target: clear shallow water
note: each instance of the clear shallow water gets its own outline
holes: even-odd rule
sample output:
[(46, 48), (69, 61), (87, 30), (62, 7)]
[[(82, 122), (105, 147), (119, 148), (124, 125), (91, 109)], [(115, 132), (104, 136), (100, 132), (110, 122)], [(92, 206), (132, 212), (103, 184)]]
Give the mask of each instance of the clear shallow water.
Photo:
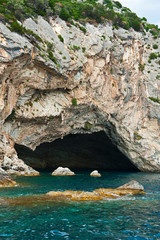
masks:
[[(42, 173), (40, 177), (16, 177), (16, 181), (21, 184), (17, 187), (11, 188), (0, 189), (0, 239), (32, 240), (33, 239), (67, 239), (72, 240), (77, 239), (81, 240), (122, 239), (126, 239), (130, 240), (135, 239), (160, 239), (160, 174), (134, 173), (102, 172), (102, 178), (93, 178), (89, 176), (89, 172), (79, 172), (77, 176), (54, 177), (49, 175), (49, 173)], [(145, 186), (146, 195), (124, 197), (118, 200), (112, 200), (92, 202), (55, 202), (37, 197), (51, 190), (82, 190), (91, 191), (97, 188), (103, 187), (107, 188), (110, 187), (115, 188), (133, 179), (138, 181)], [(11, 202), (6, 200), (15, 199), (20, 196), (20, 200)], [(24, 199), (24, 196), (29, 197)]]

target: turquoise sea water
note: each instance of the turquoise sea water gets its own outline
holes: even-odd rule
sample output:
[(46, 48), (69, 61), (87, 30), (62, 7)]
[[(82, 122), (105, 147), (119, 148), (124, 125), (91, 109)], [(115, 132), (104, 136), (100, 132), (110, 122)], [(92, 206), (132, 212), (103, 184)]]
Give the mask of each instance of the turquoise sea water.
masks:
[[(51, 176), (49, 172), (45, 172), (39, 177), (16, 177), (16, 181), (21, 185), (13, 188), (0, 189), (0, 239), (32, 240), (33, 239), (52, 239), (56, 240), (61, 239), (67, 239), (72, 240), (77, 239), (81, 240), (122, 239), (127, 239), (129, 240), (136, 239), (140, 240), (145, 239), (160, 239), (160, 174), (145, 173), (135, 172), (137, 173), (121, 172), (102, 172), (102, 178), (93, 178), (89, 176), (89, 172), (80, 172), (75, 176), (71, 176), (59, 177)], [(145, 186), (146, 195), (132, 196), (126, 196), (117, 200), (111, 200), (91, 202), (92, 201), (80, 202), (57, 202), (43, 198), (43, 194), (53, 190), (82, 190), (91, 191), (97, 188), (103, 187), (107, 188), (110, 187), (115, 188), (133, 179), (138, 181)]]

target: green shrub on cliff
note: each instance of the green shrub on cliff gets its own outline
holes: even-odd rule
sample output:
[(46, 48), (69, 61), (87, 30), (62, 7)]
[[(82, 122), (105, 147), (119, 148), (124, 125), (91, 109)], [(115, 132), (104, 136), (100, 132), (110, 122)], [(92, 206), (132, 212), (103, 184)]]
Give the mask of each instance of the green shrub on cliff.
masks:
[(160, 99), (158, 98), (149, 97), (150, 100), (152, 101), (160, 104)]
[(153, 47), (154, 49), (158, 49), (158, 45), (156, 44), (154, 44)]
[(86, 129), (84, 130), (90, 131), (93, 125), (88, 122), (85, 122), (84, 128)]
[(17, 32), (18, 33), (22, 35), (23, 33), (24, 35), (24, 27), (23, 29), (22, 25), (20, 25), (17, 21), (16, 19), (15, 21), (11, 22), (10, 27), (9, 27), (11, 31)]
[(35, 40), (43, 43), (43, 41), (41, 37), (32, 31), (33, 30), (23, 28), (25, 34), (32, 35), (32, 36)]
[(139, 69), (142, 73), (144, 71), (145, 65), (143, 64), (139, 64)]
[(72, 99), (72, 104), (73, 106), (77, 106), (77, 99), (75, 98)]
[(149, 57), (150, 60), (157, 59), (157, 57), (158, 57), (156, 53), (151, 53)]
[(142, 20), (143, 25), (145, 29), (148, 33), (149, 30), (150, 32), (154, 37), (155, 38), (157, 38), (159, 34), (159, 30), (158, 25), (152, 24), (148, 24), (150, 23), (145, 22)]
[(73, 106), (77, 106), (77, 98), (72, 98), (72, 104)]
[(71, 18), (71, 15), (70, 15), (68, 10), (67, 9), (63, 7), (59, 15), (60, 18), (66, 21), (68, 21), (69, 18)]
[(122, 4), (120, 2), (116, 1), (114, 1), (114, 3), (116, 6), (116, 7), (120, 9), (121, 7), (122, 9)]
[[(143, 27), (144, 28), (152, 33), (154, 37), (159, 37), (159, 30), (157, 25), (147, 23), (144, 18), (140, 18), (128, 8), (122, 6), (120, 2), (108, 0), (104, 0), (103, 5), (95, 0), (78, 1), (66, 0), (12, 0), (0, 0), (0, 20), (4, 22), (4, 23), (8, 22), (12, 30), (16, 31), (21, 34), (23, 34), (23, 31), (17, 23), (17, 20), (23, 20), (29, 17), (36, 17), (40, 15), (46, 18), (51, 15), (59, 15), (59, 17), (71, 24), (75, 24), (73, 20), (79, 20), (84, 26), (86, 22), (94, 23), (102, 23), (106, 21), (111, 20), (115, 28), (121, 27), (127, 29), (132, 28), (136, 31), (143, 31)], [(79, 29), (86, 33), (86, 28), (79, 24)]]
[(58, 37), (59, 38), (61, 42), (65, 42), (64, 41), (63, 37), (59, 34)]
[(54, 57), (52, 52), (48, 52), (48, 56), (50, 60), (52, 60), (56, 65), (57, 63), (56, 58)]
[(79, 49), (80, 51), (80, 46), (73, 45), (73, 49), (78, 51)]

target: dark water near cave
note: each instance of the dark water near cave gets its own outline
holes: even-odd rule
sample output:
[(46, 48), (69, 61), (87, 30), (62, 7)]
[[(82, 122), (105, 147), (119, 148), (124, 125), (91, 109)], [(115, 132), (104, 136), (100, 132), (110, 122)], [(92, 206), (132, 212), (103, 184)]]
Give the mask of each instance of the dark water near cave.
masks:
[[(58, 240), (59, 239), (79, 240), (124, 239), (132, 240), (133, 239), (160, 239), (160, 174), (151, 174), (137, 172), (132, 173), (126, 172), (102, 172), (102, 178), (93, 178), (89, 176), (89, 172), (80, 172), (75, 176), (71, 176), (59, 177), (51, 176), (46, 172), (39, 177), (16, 177), (16, 181), (21, 184), (18, 187), (2, 189), (0, 191), (0, 239), (32, 240), (50, 239)], [(106, 188), (110, 187), (115, 188), (133, 179), (138, 181), (145, 186), (146, 195), (132, 196), (126, 196), (117, 200), (110, 200), (93, 202), (89, 201), (85, 202), (56, 202), (37, 197), (47, 192), (53, 190), (85, 190), (90, 191), (102, 187)], [(25, 196), (30, 198), (25, 199)]]

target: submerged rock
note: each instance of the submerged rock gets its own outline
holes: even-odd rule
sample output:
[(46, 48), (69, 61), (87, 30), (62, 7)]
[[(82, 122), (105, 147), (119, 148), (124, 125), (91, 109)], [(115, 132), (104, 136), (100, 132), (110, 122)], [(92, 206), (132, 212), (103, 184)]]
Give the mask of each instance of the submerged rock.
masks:
[(127, 189), (125, 190), (131, 189), (136, 190), (140, 190), (144, 191), (144, 188), (141, 184), (134, 180), (130, 181), (130, 182), (119, 187), (117, 188), (120, 189)]
[(51, 174), (54, 176), (59, 175), (60, 176), (71, 175), (75, 175), (75, 173), (70, 170), (70, 169), (66, 167), (67, 168), (59, 167)]
[(90, 175), (90, 176), (97, 177), (101, 177), (101, 174), (96, 170), (95, 170), (91, 172)]
[(75, 191), (68, 190), (63, 192), (57, 191), (58, 192), (54, 191), (49, 192), (45, 195), (52, 197), (54, 197), (56, 199), (60, 199), (76, 201), (91, 200), (102, 200), (103, 198), (103, 197), (99, 195), (94, 192)]
[(1, 168), (0, 169), (0, 187), (12, 187), (16, 185), (17, 183), (13, 180), (12, 180), (8, 174)]
[(141, 189), (135, 188), (137, 189), (127, 188), (129, 189), (121, 188), (111, 189), (99, 188), (101, 189), (96, 189), (92, 192), (78, 191), (73, 191), (69, 190), (61, 192), (62, 191), (51, 191), (46, 194), (48, 197), (52, 197), (55, 200), (68, 200), (77, 201), (94, 200), (98, 200), (113, 199), (117, 198), (121, 196), (128, 195), (145, 194), (145, 192), (140, 188)]

